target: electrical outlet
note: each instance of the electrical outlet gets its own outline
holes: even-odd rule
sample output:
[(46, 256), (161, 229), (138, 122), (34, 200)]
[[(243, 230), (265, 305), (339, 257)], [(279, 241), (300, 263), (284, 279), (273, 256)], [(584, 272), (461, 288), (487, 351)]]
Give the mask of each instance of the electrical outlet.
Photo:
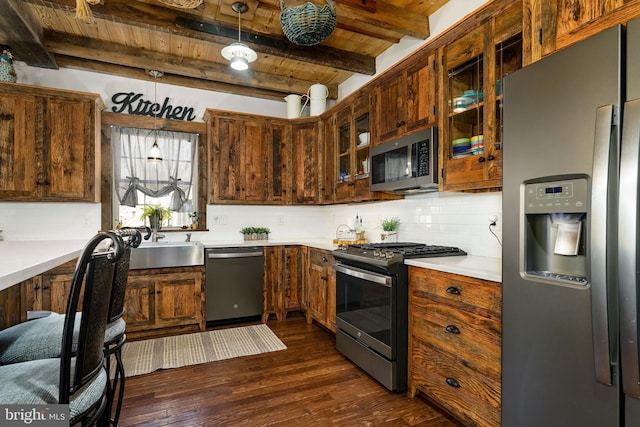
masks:
[(500, 219), (500, 215), (498, 214), (492, 214), (488, 217), (489, 223), (493, 228), (496, 231), (501, 229)]
[(225, 215), (214, 215), (212, 219), (213, 219), (213, 224), (216, 225), (226, 225), (227, 223), (227, 216)]

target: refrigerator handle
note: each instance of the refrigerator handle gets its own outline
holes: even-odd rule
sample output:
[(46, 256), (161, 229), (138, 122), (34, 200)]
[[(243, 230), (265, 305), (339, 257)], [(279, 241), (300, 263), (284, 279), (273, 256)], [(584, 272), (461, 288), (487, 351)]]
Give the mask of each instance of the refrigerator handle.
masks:
[(609, 172), (613, 117), (613, 105), (605, 105), (597, 109), (596, 115), (592, 185), (592, 193), (591, 209), (589, 245), (590, 259), (590, 273), (592, 304), (592, 318), (595, 372), (596, 381), (608, 385), (612, 384), (610, 343), (609, 335), (607, 286), (607, 228), (601, 225), (608, 224), (608, 193), (616, 189), (609, 189)]
[(640, 399), (640, 380), (638, 352), (638, 297), (636, 287), (638, 279), (637, 247), (638, 231), (638, 189), (640, 149), (640, 99), (625, 102), (621, 147), (619, 212), (618, 231), (618, 269), (620, 324), (620, 344), (622, 371), (622, 384), (624, 393)]

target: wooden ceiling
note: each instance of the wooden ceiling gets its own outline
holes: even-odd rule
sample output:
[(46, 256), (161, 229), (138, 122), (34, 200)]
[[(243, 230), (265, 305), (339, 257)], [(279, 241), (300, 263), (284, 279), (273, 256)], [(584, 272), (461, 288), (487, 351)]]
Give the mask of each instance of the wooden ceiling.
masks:
[[(162, 83), (277, 100), (291, 93), (305, 94), (313, 83), (321, 83), (329, 87), (329, 99), (337, 99), (339, 85), (355, 73), (375, 75), (375, 58), (406, 35), (425, 40), (429, 35), (428, 17), (449, 0), (336, 0), (337, 25), (332, 34), (320, 44), (309, 47), (294, 45), (284, 37), (279, 18), (281, 0), (244, 0), (249, 10), (241, 16), (241, 40), (257, 52), (258, 58), (247, 71), (234, 71), (220, 53), (222, 48), (238, 39), (238, 15), (230, 6), (236, 0), (206, 0), (194, 9), (173, 8), (159, 0), (100, 0), (99, 4), (89, 6), (94, 19), (90, 21), (76, 19), (76, 0), (2, 0), (6, 5), (0, 15), (0, 43), (10, 46), (16, 59), (32, 66), (50, 68), (74, 68), (138, 79), (152, 79), (145, 70), (159, 70), (163, 72)], [(306, 0), (286, 0), (286, 6), (302, 5)], [(312, 1), (321, 5), (321, 0)]]

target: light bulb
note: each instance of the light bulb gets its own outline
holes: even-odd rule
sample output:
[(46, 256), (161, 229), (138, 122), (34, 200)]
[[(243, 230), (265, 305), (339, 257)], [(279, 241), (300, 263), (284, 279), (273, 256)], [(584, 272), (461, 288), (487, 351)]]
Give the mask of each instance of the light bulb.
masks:
[(154, 141), (154, 142), (148, 156), (148, 161), (156, 162), (160, 162), (163, 160), (157, 141)]
[(234, 69), (239, 71), (243, 71), (248, 69), (248, 62), (246, 58), (241, 56), (234, 56), (230, 61), (230, 67)]

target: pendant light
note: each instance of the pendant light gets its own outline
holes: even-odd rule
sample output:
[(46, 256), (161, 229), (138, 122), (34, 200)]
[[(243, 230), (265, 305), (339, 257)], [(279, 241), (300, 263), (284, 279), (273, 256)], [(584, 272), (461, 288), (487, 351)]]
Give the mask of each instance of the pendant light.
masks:
[(235, 42), (223, 48), (221, 52), (222, 56), (229, 61), (232, 68), (239, 71), (243, 71), (248, 69), (248, 64), (256, 60), (257, 56), (256, 52), (241, 42), (241, 14), (248, 11), (248, 6), (242, 2), (234, 2), (232, 5), (232, 10), (238, 13), (238, 42)]
[[(156, 110), (153, 114), (154, 118), (154, 132), (155, 138), (147, 160), (150, 162), (160, 162), (163, 160), (161, 152), (157, 143), (158, 132), (157, 127), (157, 117), (158, 113)], [(163, 72), (158, 70), (148, 70), (147, 73), (154, 78), (154, 106), (158, 105), (157, 102), (157, 78), (163, 76)]]

